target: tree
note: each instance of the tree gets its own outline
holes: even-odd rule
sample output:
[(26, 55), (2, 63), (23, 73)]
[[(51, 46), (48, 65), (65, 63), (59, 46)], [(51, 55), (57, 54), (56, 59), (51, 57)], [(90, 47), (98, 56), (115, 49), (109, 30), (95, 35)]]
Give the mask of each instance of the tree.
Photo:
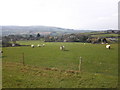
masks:
[(103, 37), (102, 42), (104, 43), (108, 43), (108, 42), (105, 37), (104, 39)]
[(37, 37), (38, 38), (41, 36), (38, 32)]
[(32, 38), (34, 36), (30, 35), (29, 37)]
[(36, 37), (37, 40), (40, 39), (41, 34), (40, 36), (39, 32)]
[(97, 41), (99, 43), (101, 43), (101, 39), (99, 37)]
[(12, 44), (8, 42), (10, 41), (10, 39), (10, 37), (9, 39), (6, 35), (5, 37), (2, 37), (2, 47), (5, 47), (12, 46)]

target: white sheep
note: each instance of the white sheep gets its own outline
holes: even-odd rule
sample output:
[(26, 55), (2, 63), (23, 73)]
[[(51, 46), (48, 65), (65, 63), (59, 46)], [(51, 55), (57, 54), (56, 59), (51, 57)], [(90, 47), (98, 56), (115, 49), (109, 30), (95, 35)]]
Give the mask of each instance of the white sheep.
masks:
[(46, 44), (41, 44), (40, 46), (38, 43), (37, 47), (44, 47), (45, 45)]
[(60, 46), (60, 50), (62, 50), (62, 46)]
[(110, 45), (106, 45), (106, 48), (110, 49), (111, 48)]
[(16, 46), (14, 45), (16, 44), (12, 44), (12, 47)]
[(32, 43), (31, 47), (34, 48), (34, 45)]
[(42, 44), (43, 48), (45, 45), (46, 44)]
[(65, 46), (60, 46), (60, 50), (65, 50)]
[(0, 53), (3, 53), (3, 51), (0, 51)]
[(40, 47), (39, 43), (37, 46), (38, 47)]

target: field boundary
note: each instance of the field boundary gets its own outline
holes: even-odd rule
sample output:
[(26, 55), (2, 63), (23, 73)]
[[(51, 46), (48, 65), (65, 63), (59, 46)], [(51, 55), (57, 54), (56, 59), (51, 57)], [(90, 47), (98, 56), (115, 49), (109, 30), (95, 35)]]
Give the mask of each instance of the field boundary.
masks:
[(63, 70), (53, 67), (54, 68), (46, 67), (42, 67), (29, 65), (23, 65), (22, 63), (14, 62), (4, 62), (3, 65), (7, 66), (5, 67), (9, 66), (13, 67), (16, 66), (21, 67), (25, 67), (24, 70), (26, 67), (30, 68), (34, 68), (42, 70), (52, 71), (56, 71), (68, 73), (77, 74), (81, 72), (78, 70)]

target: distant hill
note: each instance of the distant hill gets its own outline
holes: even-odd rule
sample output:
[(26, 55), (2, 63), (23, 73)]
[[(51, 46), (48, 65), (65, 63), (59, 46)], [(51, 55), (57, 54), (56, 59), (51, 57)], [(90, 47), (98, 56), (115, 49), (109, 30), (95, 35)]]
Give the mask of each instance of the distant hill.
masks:
[(10, 35), (14, 34), (12, 35), (21, 34), (34, 34), (38, 33), (49, 32), (54, 35), (59, 34), (63, 34), (78, 33), (90, 32), (93, 30), (79, 30), (69, 29), (57, 27), (43, 26), (0, 26), (1, 29), (0, 30), (2, 30), (2, 34), (3, 36), (6, 35)]

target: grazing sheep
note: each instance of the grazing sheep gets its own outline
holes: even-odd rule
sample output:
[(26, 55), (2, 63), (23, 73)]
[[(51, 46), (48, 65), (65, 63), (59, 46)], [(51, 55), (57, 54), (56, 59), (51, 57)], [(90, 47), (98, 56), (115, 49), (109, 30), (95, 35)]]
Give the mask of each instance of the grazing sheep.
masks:
[(46, 44), (41, 45), (44, 47), (45, 45)]
[(63, 46), (63, 50), (65, 50), (65, 46)]
[(65, 46), (60, 46), (60, 50), (65, 50)]
[(106, 48), (110, 49), (111, 48), (110, 45), (106, 45)]
[(38, 44), (37, 47), (44, 47), (46, 45), (44, 44), (40, 44), (42, 45)]
[(62, 46), (60, 46), (60, 50), (62, 50)]
[(0, 53), (3, 53), (3, 51), (0, 51)]
[(16, 46), (14, 45), (16, 44), (12, 44), (12, 47)]
[(46, 46), (44, 45), (46, 44), (43, 44), (39, 46), (43, 47)]
[(34, 45), (31, 45), (32, 48), (34, 48)]
[(37, 46), (38, 47), (40, 47), (39, 43)]

